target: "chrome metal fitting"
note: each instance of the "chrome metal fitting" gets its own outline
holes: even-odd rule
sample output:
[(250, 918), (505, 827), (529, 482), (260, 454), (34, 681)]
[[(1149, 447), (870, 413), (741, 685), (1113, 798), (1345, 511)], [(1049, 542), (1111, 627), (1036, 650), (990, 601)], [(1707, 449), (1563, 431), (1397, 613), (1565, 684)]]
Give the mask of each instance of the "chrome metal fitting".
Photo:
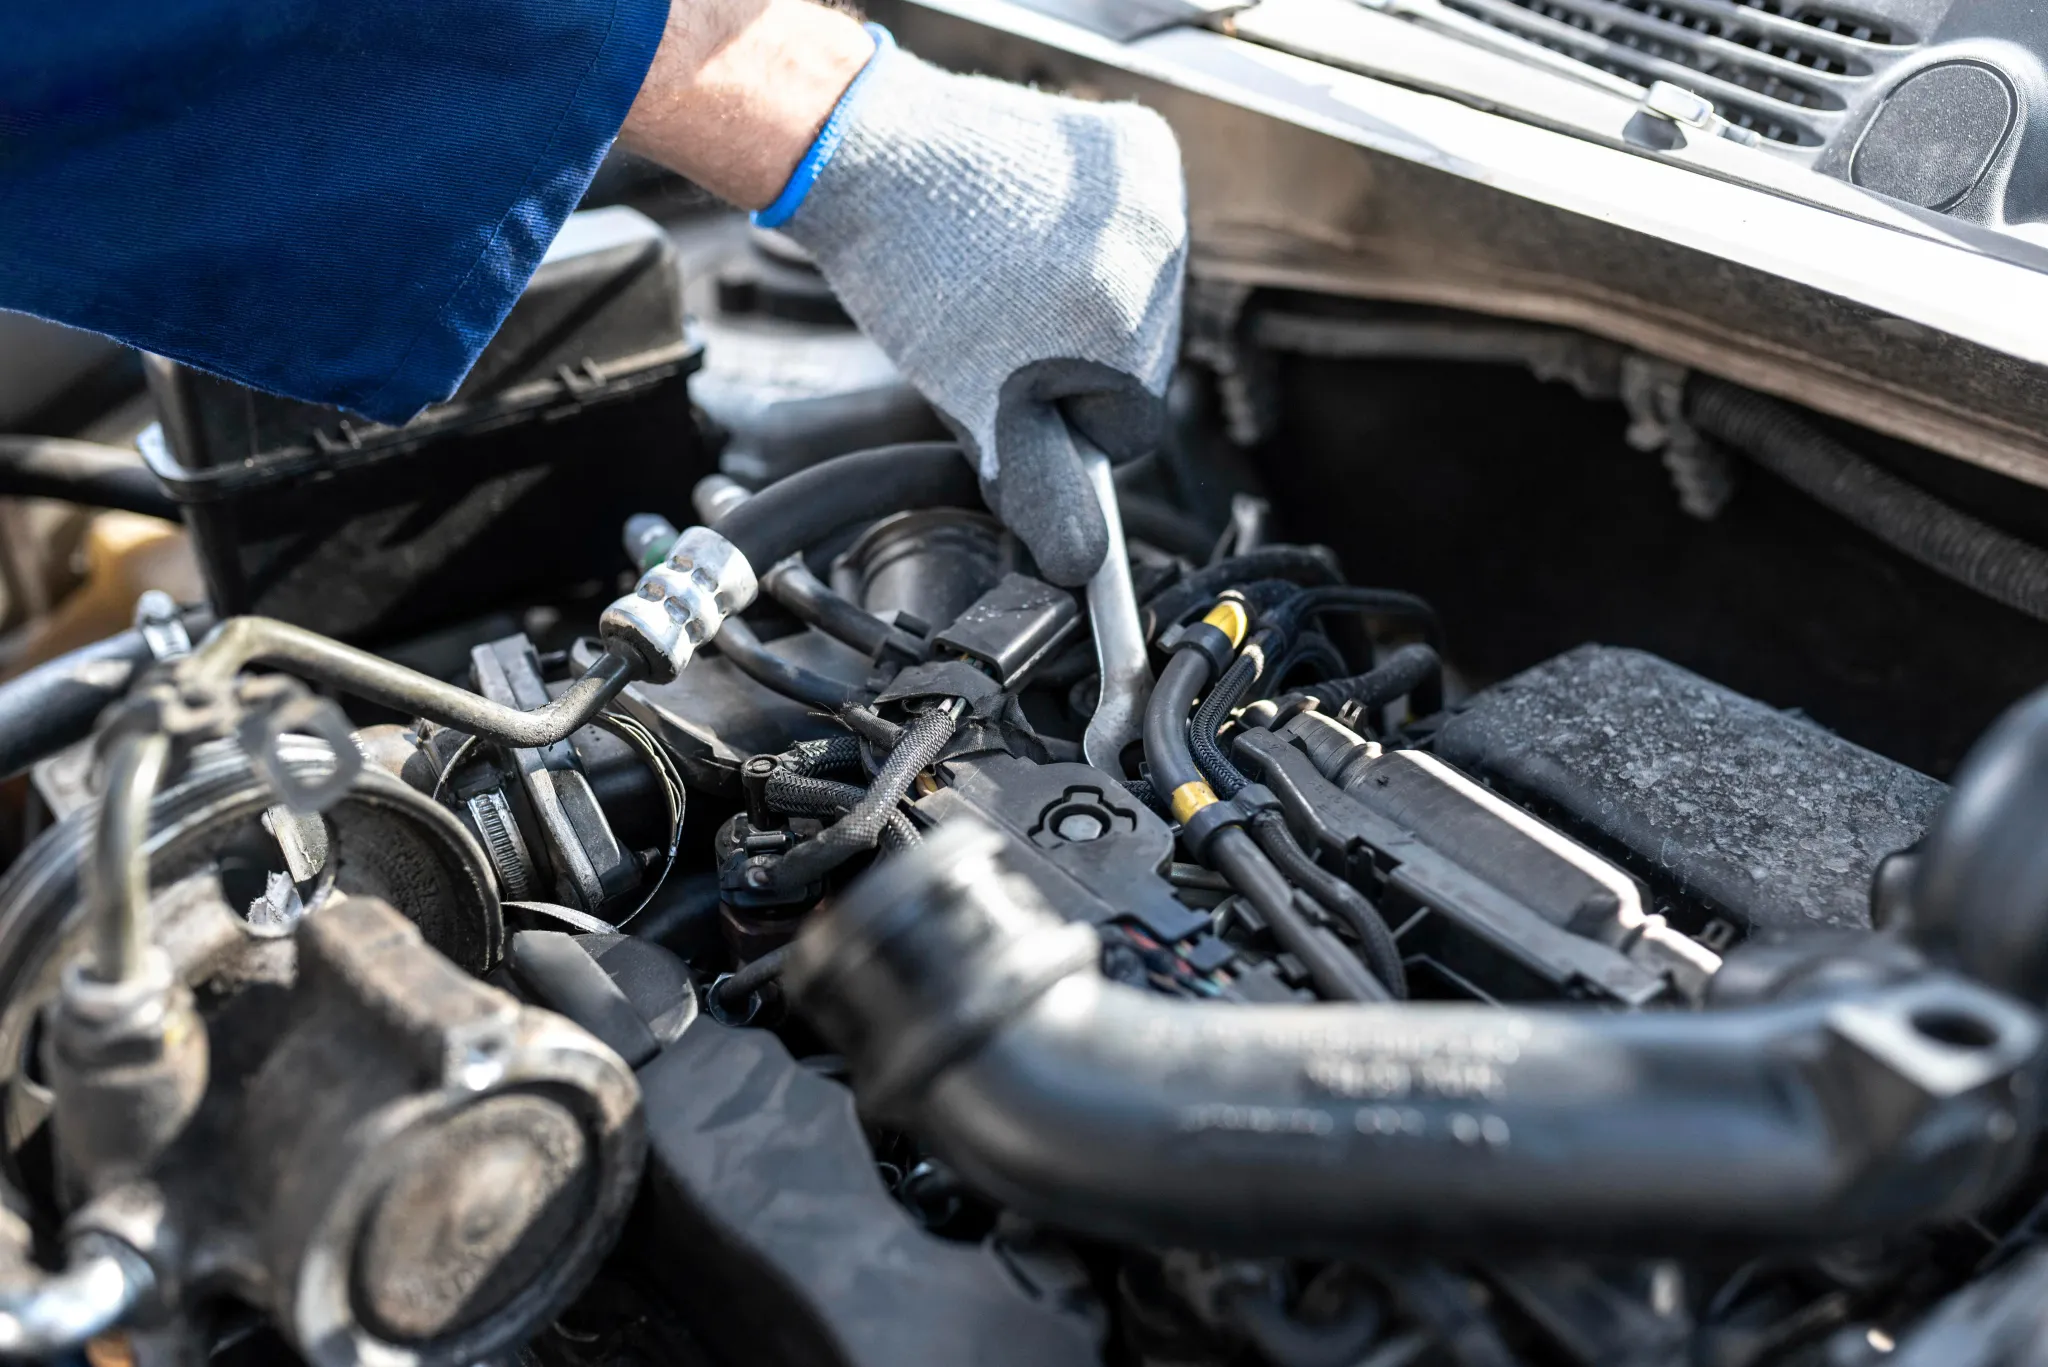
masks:
[(618, 600), (605, 610), (599, 625), (605, 645), (624, 649), (639, 657), (653, 682), (667, 682), (688, 665), (697, 648), (713, 637), (728, 617), (753, 603), (758, 591), (756, 574), (743, 553), (720, 534), (699, 525), (682, 532), (664, 562), (645, 572), (634, 593)]
[(162, 590), (150, 589), (140, 594), (135, 607), (134, 622), (153, 658), (159, 662), (182, 658), (192, 653), (193, 643), (175, 600)]

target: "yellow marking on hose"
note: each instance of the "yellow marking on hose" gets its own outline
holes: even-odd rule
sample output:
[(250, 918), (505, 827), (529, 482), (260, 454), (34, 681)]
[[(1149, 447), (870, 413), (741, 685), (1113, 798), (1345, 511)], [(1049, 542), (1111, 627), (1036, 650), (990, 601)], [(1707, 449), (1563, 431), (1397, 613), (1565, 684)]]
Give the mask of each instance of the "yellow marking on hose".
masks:
[(1171, 809), (1176, 821), (1185, 824), (1195, 813), (1218, 802), (1219, 798), (1205, 781), (1195, 780), (1181, 785), (1171, 794)]
[(1229, 638), (1233, 649), (1241, 646), (1249, 628), (1249, 618), (1244, 603), (1234, 599), (1222, 599), (1203, 618), (1204, 623), (1222, 630)]

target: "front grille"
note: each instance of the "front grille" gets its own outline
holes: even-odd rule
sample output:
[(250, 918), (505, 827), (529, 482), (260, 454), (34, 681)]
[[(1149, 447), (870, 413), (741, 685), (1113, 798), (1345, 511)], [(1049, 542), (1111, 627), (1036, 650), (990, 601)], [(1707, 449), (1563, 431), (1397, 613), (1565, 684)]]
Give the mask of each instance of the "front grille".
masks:
[(1778, 0), (1446, 0), (1453, 8), (1532, 42), (1643, 85), (1662, 79), (1685, 87), (1711, 100), (1725, 119), (1781, 146), (1814, 149), (1824, 144), (1858, 88), (1913, 40), (1896, 27), (1837, 8)]

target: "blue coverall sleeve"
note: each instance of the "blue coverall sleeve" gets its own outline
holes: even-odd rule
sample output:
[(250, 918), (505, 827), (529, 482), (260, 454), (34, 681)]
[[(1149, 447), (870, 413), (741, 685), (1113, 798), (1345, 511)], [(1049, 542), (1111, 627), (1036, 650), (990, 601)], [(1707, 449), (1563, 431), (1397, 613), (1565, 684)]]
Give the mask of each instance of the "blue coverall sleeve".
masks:
[(256, 387), (396, 422), (451, 394), (499, 325), (588, 183), (634, 100), (663, 31), (669, 0), (7, 0), (0, 2), (0, 306), (96, 331)]

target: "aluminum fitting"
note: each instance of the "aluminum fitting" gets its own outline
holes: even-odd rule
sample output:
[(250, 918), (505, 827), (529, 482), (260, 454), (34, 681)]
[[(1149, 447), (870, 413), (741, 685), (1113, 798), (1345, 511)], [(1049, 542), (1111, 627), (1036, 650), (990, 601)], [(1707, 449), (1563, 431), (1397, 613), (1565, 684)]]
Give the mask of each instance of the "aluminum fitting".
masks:
[(668, 682), (689, 664), (697, 648), (715, 636), (727, 617), (751, 605), (758, 592), (757, 576), (743, 553), (724, 537), (704, 526), (684, 530), (663, 562), (643, 574), (634, 593), (615, 601), (601, 617), (600, 632), (605, 644), (629, 651), (641, 660), (652, 682)]

